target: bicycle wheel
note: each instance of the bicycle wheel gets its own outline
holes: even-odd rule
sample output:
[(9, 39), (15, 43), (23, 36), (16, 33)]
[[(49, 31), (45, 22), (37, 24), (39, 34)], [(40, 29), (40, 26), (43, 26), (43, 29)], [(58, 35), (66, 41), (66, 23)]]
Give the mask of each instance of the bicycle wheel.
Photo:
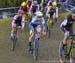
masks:
[(64, 51), (62, 48), (62, 43), (60, 43), (59, 46), (59, 59), (61, 59), (63, 63), (68, 63), (68, 61), (66, 57), (67, 51)]
[(68, 56), (66, 56), (70, 63), (74, 63), (74, 62), (75, 58), (74, 60), (75, 54), (74, 46), (75, 46), (72, 41), (70, 44), (70, 46), (68, 46), (67, 55)]
[(33, 46), (32, 50), (33, 48), (32, 52), (33, 50), (32, 54), (33, 52), (33, 59), (36, 60), (37, 60), (38, 54), (38, 48), (39, 46), (38, 41), (39, 41), (37, 37), (36, 39), (34, 39), (33, 43), (32, 47)]
[(75, 43), (73, 43), (73, 46), (72, 55), (75, 60)]
[(12, 44), (12, 51), (16, 50), (15, 49), (16, 44), (17, 40), (17, 35), (15, 30), (13, 33)]

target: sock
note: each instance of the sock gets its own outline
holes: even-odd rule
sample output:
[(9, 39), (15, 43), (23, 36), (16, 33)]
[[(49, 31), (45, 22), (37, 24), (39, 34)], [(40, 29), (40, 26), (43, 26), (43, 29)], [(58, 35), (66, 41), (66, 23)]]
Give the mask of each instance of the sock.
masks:
[(29, 46), (31, 47), (31, 42), (29, 42)]

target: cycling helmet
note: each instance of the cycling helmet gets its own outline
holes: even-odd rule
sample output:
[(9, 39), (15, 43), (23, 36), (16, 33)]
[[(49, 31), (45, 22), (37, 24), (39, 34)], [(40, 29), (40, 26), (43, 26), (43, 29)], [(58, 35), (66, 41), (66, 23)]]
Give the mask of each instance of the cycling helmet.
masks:
[(57, 4), (58, 3), (54, 2), (53, 1), (52, 6), (57, 6)]
[(39, 11), (38, 11), (34, 14), (37, 16), (43, 16), (43, 13)]
[(26, 4), (26, 2), (22, 2), (21, 6), (23, 6), (23, 8)]
[(34, 1), (35, 4), (37, 4), (37, 1)]

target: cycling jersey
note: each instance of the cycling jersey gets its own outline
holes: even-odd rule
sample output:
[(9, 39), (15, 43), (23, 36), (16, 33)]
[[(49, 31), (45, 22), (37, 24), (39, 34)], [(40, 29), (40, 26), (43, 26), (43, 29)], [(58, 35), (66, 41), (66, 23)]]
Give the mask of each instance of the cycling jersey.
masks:
[(48, 1), (47, 7), (48, 6), (52, 6), (52, 1)]
[(19, 17), (19, 15), (15, 15), (13, 19), (12, 24), (17, 24), (18, 26), (22, 26), (22, 25), (24, 22), (25, 18), (22, 16), (23, 17)]
[(44, 18), (42, 18), (39, 20), (38, 21), (36, 16), (34, 17), (33, 18), (29, 25), (30, 29), (34, 31), (37, 26), (40, 25), (42, 26), (44, 33), (46, 30), (45, 26), (45, 22)]
[(23, 10), (24, 12), (28, 12), (29, 8), (30, 7), (26, 4), (22, 4), (24, 3), (26, 2), (22, 2), (22, 3), (20, 6), (20, 10)]
[[(60, 27), (63, 32), (65, 33), (64, 36), (64, 37), (68, 37), (66, 38), (71, 37), (69, 36), (73, 34), (73, 30), (72, 25), (73, 27), (73, 23), (75, 20), (73, 18), (72, 20), (72, 15), (70, 15), (66, 18), (65, 19), (61, 24)], [(66, 31), (67, 29), (67, 33)]]
[[(51, 4), (54, 2), (50, 1), (49, 1), (47, 5), (47, 9), (46, 16), (49, 17), (58, 18), (58, 7), (55, 7)], [(50, 17), (49, 15), (50, 13)]]
[(70, 31), (71, 27), (72, 29), (73, 23), (75, 20), (73, 18), (72, 20), (72, 15), (70, 15), (62, 22), (60, 27), (62, 27), (69, 31)]
[(56, 9), (55, 8), (51, 8), (49, 12), (50, 16), (51, 19), (53, 15), (56, 11)]

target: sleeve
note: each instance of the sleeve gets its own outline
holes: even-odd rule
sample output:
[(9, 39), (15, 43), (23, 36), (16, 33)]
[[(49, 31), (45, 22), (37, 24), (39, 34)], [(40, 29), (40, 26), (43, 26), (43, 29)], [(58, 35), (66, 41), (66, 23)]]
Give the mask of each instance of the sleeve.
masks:
[(49, 1), (47, 5), (47, 6), (52, 5), (51, 1)]
[(60, 27), (68, 25), (67, 24), (67, 19), (66, 19), (61, 23)]
[(50, 2), (50, 0), (47, 4), (48, 7)]
[(47, 9), (46, 16), (49, 17), (48, 15), (50, 10), (49, 6)]
[(13, 18), (12, 24), (13, 23), (14, 23), (17, 18), (17, 16), (16, 14)]
[(16, 20), (18, 16), (16, 14), (13, 19), (14, 20)]
[(33, 4), (29, 7), (32, 9)]

